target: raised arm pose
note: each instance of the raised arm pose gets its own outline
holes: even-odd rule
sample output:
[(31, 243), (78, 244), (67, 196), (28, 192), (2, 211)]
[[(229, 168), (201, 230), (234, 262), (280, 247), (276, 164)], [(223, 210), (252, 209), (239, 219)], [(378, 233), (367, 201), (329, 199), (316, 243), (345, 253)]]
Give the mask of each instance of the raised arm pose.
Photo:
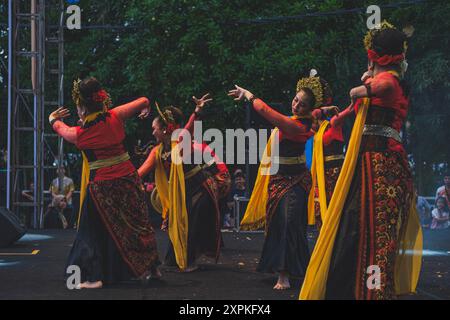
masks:
[[(364, 85), (356, 87), (350, 91), (350, 96), (354, 104), (332, 121), (332, 125), (355, 110), (357, 115), (340, 176), (329, 204), (323, 223), (300, 294), (300, 299), (345, 299), (370, 300), (393, 299), (396, 295), (414, 292), (417, 284), (421, 261), (422, 239), (420, 225), (415, 208), (415, 200), (413, 196), (413, 180), (402, 141), (400, 131), (407, 114), (409, 106), (408, 93), (403, 81), (406, 40), (405, 34), (384, 21), (380, 29), (371, 30), (366, 37), (365, 42), (369, 60), (369, 72), (363, 76)], [(375, 274), (377, 280), (372, 282), (370, 277)]]
[[(313, 135), (311, 113), (313, 109), (321, 106), (324, 100), (321, 80), (318, 76), (301, 79), (298, 83), (296, 94), (292, 101), (292, 116), (286, 116), (273, 109), (249, 91), (238, 86), (228, 93), (237, 100), (247, 99), (255, 110), (277, 128), (273, 132), (266, 148), (266, 156), (271, 155), (278, 163), (279, 169), (277, 173), (273, 172), (269, 175), (263, 174), (267, 163), (267, 159), (262, 160), (253, 192), (240, 228), (246, 230), (254, 230), (265, 226), (266, 232), (266, 238), (257, 270), (261, 272), (278, 273), (278, 280), (274, 287), (277, 291), (290, 288), (289, 276), (301, 277), (305, 274), (310, 255), (308, 245), (306, 229), (308, 224), (307, 213), (307, 204), (308, 194), (311, 188), (311, 175), (306, 166), (306, 161), (304, 153), (306, 141)], [(278, 135), (279, 154), (274, 157), (271, 153), (277, 140)]]
[(84, 159), (78, 229), (78, 233), (68, 258), (67, 266), (75, 265), (81, 268), (82, 282), (78, 288), (101, 288), (105, 283), (109, 284), (136, 277), (144, 279), (150, 276), (159, 277), (158, 267), (159, 263), (155, 235), (150, 223), (145, 197), (140, 178), (131, 162), (123, 144), (125, 136), (124, 121), (138, 114), (141, 118), (149, 114), (149, 102), (147, 98), (141, 98), (124, 105), (109, 110), (110, 97), (94, 77), (74, 82), (73, 95), (81, 125), (70, 127), (61, 120), (69, 115), (69, 110), (60, 107), (50, 115), (49, 120), (56, 133), (81, 150)]
[[(159, 110), (159, 116), (154, 119), (152, 126), (154, 135), (158, 143), (142, 166), (138, 170), (140, 177), (147, 175), (150, 171), (155, 170), (156, 187), (151, 196), (153, 206), (161, 213), (164, 221), (161, 229), (168, 229), (170, 244), (164, 263), (169, 266), (178, 266), (181, 271), (190, 272), (198, 268), (196, 261), (202, 254), (214, 257), (217, 261), (219, 256), (221, 243), (219, 202), (220, 191), (225, 192), (229, 189), (230, 181), (227, 168), (205, 144), (199, 144), (189, 140), (189, 150), (183, 149), (183, 159), (190, 158), (190, 163), (180, 160), (179, 142), (187, 137), (182, 133), (173, 142), (172, 137), (174, 130), (179, 129), (183, 121), (183, 115), (180, 109), (173, 107), (168, 107), (163, 110)], [(196, 110), (184, 128), (192, 133), (194, 120), (198, 119), (198, 113), (205, 104), (211, 100), (207, 95), (200, 99), (193, 98), (196, 105)], [(211, 153), (213, 161), (206, 163), (194, 164), (195, 155), (199, 153), (203, 155), (205, 151)]]

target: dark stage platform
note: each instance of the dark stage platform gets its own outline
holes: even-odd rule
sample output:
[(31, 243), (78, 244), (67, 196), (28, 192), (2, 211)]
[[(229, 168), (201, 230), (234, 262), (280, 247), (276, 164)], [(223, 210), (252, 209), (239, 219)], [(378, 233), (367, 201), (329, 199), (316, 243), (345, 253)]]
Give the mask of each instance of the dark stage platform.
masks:
[[(131, 299), (135, 300), (150, 299), (178, 300), (185, 299), (242, 300), (246, 299), (255, 300), (295, 300), (298, 296), (301, 280), (292, 281), (293, 289), (281, 292), (272, 289), (276, 279), (275, 275), (259, 274), (255, 270), (263, 242), (263, 234), (232, 233), (228, 232), (223, 233), (225, 245), (218, 265), (207, 259), (200, 260), (200, 270), (189, 274), (183, 274), (171, 269), (163, 269), (163, 280), (154, 280), (145, 285), (138, 282), (129, 282), (97, 290), (68, 290), (63, 279), (65, 260), (75, 235), (75, 231), (49, 230), (38, 232), (31, 232), (12, 247), (0, 249), (0, 299)], [(434, 231), (425, 230), (424, 261), (418, 293), (414, 296), (403, 297), (402, 299), (450, 299), (450, 230)], [(158, 231), (158, 242), (161, 255), (165, 251), (167, 243), (167, 235)]]

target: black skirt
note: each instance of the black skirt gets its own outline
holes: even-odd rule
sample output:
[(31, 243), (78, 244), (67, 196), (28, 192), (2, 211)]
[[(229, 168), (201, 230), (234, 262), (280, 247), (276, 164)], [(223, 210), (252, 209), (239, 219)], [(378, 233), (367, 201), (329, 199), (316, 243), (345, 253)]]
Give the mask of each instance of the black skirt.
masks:
[[(188, 242), (187, 246), (188, 254), (188, 265), (192, 266), (198, 258), (202, 255), (217, 259), (222, 241), (220, 230), (220, 223), (215, 200), (211, 194), (203, 184), (196, 191), (186, 193), (186, 207), (188, 214)], [(168, 249), (165, 260), (165, 265), (170, 266), (177, 266), (173, 245), (169, 239)]]
[(106, 284), (112, 284), (117, 282), (129, 280), (133, 278), (132, 272), (121, 256), (114, 241), (112, 239), (101, 218), (94, 202), (88, 191), (85, 199), (78, 232), (67, 261), (66, 271), (68, 266), (75, 265), (81, 268), (81, 282), (87, 281), (91, 282), (102, 281)]
[(310, 258), (310, 254), (307, 237), (307, 193), (300, 184), (296, 184), (281, 198), (272, 216), (268, 227), (263, 249), (257, 271), (267, 273), (274, 273), (285, 272), (294, 277), (301, 277), (305, 274)]

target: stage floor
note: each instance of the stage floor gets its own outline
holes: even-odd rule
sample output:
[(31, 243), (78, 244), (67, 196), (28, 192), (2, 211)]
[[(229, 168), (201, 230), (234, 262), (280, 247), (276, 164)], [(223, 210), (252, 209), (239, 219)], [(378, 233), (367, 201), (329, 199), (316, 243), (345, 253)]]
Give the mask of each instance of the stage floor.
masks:
[[(164, 279), (151, 281), (145, 286), (138, 282), (129, 282), (104, 288), (100, 290), (68, 290), (63, 279), (65, 261), (75, 235), (74, 230), (47, 230), (29, 233), (12, 247), (0, 249), (0, 299), (86, 299), (90, 300), (105, 299), (130, 299), (134, 300), (151, 299), (176, 300), (186, 299), (241, 300), (278, 300), (295, 300), (298, 296), (301, 280), (292, 281), (292, 289), (280, 292), (272, 289), (276, 279), (275, 275), (257, 273), (255, 271), (263, 241), (263, 234), (223, 232), (225, 246), (218, 264), (205, 258), (200, 261), (200, 269), (194, 273), (183, 274), (171, 269), (162, 268)], [(417, 295), (404, 297), (401, 299), (450, 299), (450, 230), (434, 231), (425, 230), (424, 255), (424, 262)], [(161, 258), (167, 247), (167, 235), (158, 230), (157, 235)]]

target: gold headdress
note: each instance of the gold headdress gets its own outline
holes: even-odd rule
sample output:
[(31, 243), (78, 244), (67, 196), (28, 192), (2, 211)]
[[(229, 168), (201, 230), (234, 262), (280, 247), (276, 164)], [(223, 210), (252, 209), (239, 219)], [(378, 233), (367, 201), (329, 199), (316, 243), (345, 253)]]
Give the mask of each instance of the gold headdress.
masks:
[(155, 103), (158, 113), (163, 121), (166, 125), (173, 124), (175, 124), (175, 120), (174, 118), (171, 110), (167, 110), (161, 111), (161, 110), (158, 103), (156, 101)]
[(78, 107), (81, 105), (81, 101), (82, 99), (80, 93), (80, 88), (81, 79), (76, 79), (78, 80), (74, 80), (73, 84), (72, 93), (72, 98), (76, 106)]
[[(369, 30), (364, 38), (364, 45), (366, 50), (374, 50), (373, 45), (373, 40), (375, 36), (375, 35), (384, 30), (391, 29), (397, 30), (397, 28), (386, 20), (384, 20), (381, 24), (376, 27), (376, 28)], [(404, 52), (406, 52), (407, 48), (407, 43), (405, 40), (404, 45)]]
[(311, 69), (310, 77), (303, 78), (298, 81), (297, 86), (297, 92), (298, 92), (303, 88), (307, 88), (311, 90), (315, 98), (316, 103), (315, 104), (314, 108), (318, 108), (322, 106), (324, 102), (324, 92), (321, 81), (320, 77), (316, 76), (317, 75), (317, 71), (313, 69), (312, 71)]

